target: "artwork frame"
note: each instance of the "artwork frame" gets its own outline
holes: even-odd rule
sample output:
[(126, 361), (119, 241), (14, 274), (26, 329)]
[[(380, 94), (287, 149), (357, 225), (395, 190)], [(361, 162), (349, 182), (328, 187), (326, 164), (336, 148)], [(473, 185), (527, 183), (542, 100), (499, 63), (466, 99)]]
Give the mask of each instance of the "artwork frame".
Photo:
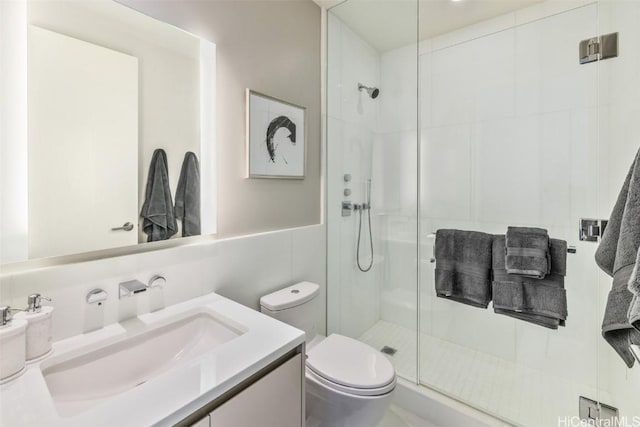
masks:
[(306, 108), (247, 88), (246, 93), (246, 150), (247, 178), (296, 179), (304, 179), (306, 172), (307, 149), (306, 144), (307, 137), (306, 114)]

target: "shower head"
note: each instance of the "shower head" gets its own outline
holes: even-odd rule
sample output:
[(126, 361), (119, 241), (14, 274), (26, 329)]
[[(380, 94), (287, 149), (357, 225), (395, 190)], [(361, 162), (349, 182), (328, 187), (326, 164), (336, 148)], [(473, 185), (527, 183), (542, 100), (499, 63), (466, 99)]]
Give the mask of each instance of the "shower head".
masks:
[(362, 84), (363, 83), (358, 83), (358, 90), (361, 91), (364, 89), (372, 99), (374, 99), (378, 97), (379, 93), (380, 92), (378, 88), (372, 87), (368, 87)]

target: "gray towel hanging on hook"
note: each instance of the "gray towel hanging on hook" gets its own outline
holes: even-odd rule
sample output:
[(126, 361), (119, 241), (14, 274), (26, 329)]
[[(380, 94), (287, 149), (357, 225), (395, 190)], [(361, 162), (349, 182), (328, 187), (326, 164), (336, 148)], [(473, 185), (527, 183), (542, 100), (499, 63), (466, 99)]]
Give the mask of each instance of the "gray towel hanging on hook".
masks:
[(174, 212), (177, 219), (182, 219), (182, 237), (201, 235), (200, 198), (200, 175), (198, 159), (193, 152), (187, 152), (184, 158), (176, 191), (175, 206)]
[(169, 182), (169, 178), (166, 152), (161, 149), (156, 149), (153, 154), (150, 166), (149, 171), (145, 194), (145, 200), (141, 212), (143, 219), (143, 230), (148, 236), (147, 241), (149, 242), (169, 239), (173, 235), (177, 232), (177, 223), (175, 218), (172, 199)]
[(640, 244), (640, 152), (639, 150), (628, 173), (612, 212), (606, 229), (595, 254), (595, 258), (598, 265), (604, 272), (613, 277), (612, 289), (609, 294), (602, 326), (602, 332), (603, 336), (626, 363), (628, 367), (633, 367), (635, 360), (634, 355), (630, 348), (631, 345), (640, 345), (640, 332), (631, 325), (628, 316), (634, 295), (629, 291), (628, 286)]

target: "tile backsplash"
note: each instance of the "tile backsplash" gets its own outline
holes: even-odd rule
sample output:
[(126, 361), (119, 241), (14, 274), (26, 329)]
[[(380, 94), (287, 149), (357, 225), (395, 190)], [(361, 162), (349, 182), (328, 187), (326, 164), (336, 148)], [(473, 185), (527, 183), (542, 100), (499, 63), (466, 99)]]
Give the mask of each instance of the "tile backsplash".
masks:
[[(319, 320), (320, 330), (324, 333), (326, 276), (325, 225), (310, 226), (205, 242), (157, 251), (30, 270), (13, 274), (0, 275), (0, 304), (7, 304), (17, 308), (25, 306), (28, 294), (38, 292), (53, 299), (47, 304), (55, 307), (53, 322), (53, 341), (90, 331), (124, 319), (185, 301), (211, 292), (215, 292), (252, 308), (259, 309), (260, 296), (304, 279), (320, 284), (322, 307)], [(146, 283), (155, 274), (163, 275), (167, 281), (162, 289), (151, 289), (144, 293), (122, 300), (118, 300), (118, 283), (135, 279)], [(85, 299), (88, 292), (96, 288), (104, 289), (109, 297), (101, 307), (87, 304)]]

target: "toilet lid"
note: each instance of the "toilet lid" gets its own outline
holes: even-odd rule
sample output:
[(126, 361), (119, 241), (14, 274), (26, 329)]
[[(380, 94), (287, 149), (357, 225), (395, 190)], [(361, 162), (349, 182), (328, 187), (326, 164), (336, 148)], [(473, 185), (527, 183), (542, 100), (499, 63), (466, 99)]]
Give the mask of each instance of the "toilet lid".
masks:
[(314, 347), (309, 351), (306, 363), (307, 367), (320, 376), (330, 381), (350, 388), (365, 389), (382, 388), (395, 380), (395, 372), (391, 363), (384, 355), (368, 345), (351, 338), (336, 334), (332, 334)]

